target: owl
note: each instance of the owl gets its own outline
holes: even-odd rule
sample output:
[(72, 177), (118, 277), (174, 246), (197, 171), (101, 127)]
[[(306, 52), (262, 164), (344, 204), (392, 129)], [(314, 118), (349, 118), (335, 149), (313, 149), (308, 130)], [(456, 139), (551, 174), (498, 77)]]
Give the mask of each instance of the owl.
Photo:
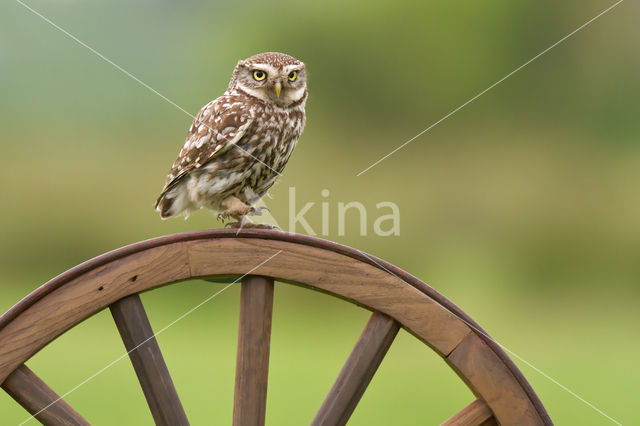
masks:
[(261, 210), (252, 206), (262, 198), (279, 177), (288, 161), (305, 125), (305, 105), (307, 97), (307, 77), (304, 63), (284, 53), (267, 52), (258, 54), (238, 62), (234, 70), (228, 87), (224, 94), (203, 107), (193, 121), (184, 144), (168, 175), (163, 189), (157, 200), (155, 207), (163, 219), (185, 214), (187, 218), (192, 211), (203, 208), (219, 211), (218, 219), (236, 219), (226, 226), (246, 228), (272, 228), (272, 226), (254, 223), (248, 216), (261, 215)]

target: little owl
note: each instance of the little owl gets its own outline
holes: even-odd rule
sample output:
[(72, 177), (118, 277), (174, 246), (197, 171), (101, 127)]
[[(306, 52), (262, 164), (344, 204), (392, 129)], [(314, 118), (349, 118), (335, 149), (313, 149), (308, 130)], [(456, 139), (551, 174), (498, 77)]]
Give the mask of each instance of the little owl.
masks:
[(254, 223), (249, 219), (248, 215), (259, 215), (262, 211), (251, 206), (265, 195), (283, 170), (305, 126), (305, 105), (307, 94), (305, 63), (285, 54), (269, 52), (258, 54), (237, 63), (226, 91), (223, 95), (204, 106), (193, 121), (184, 144), (167, 177), (166, 183), (156, 203), (156, 209), (163, 219), (189, 213), (202, 207), (219, 211), (218, 218), (224, 219), (232, 218), (236, 221), (227, 225), (234, 227), (273, 227)]

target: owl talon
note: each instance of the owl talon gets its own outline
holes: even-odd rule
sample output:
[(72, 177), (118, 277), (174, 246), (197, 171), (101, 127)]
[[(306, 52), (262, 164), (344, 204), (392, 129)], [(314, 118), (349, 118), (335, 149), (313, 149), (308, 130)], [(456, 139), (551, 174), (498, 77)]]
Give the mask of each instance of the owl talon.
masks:
[(231, 217), (235, 216), (234, 213), (236, 212), (229, 210), (231, 209), (227, 209), (217, 214), (217, 220), (222, 221), (224, 221), (223, 222)]
[(258, 226), (258, 228), (263, 229), (277, 230), (279, 231), (283, 230), (278, 226), (276, 225), (266, 224), (257, 224), (262, 226)]
[(236, 229), (263, 229), (276, 230), (281, 231), (281, 228), (275, 225), (267, 224), (255, 223), (244, 220), (241, 222), (230, 222), (225, 224), (223, 228)]
[(282, 229), (275, 225), (258, 223), (252, 223), (247, 223), (242, 225), (241, 228), (248, 229), (262, 229), (277, 230), (282, 231), (280, 230)]
[(270, 211), (270, 209), (265, 206), (262, 206), (258, 207), (251, 207), (251, 208), (247, 214), (249, 215), (256, 216), (261, 216), (263, 211), (271, 212)]

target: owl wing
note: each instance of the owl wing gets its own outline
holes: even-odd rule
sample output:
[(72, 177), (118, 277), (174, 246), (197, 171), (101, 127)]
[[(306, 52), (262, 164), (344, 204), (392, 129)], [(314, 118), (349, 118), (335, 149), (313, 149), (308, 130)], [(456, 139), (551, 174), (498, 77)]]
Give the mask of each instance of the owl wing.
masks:
[(229, 96), (222, 96), (203, 107), (194, 120), (190, 128), (185, 142), (169, 173), (164, 187), (156, 202), (156, 208), (166, 193), (174, 187), (186, 176), (194, 170), (232, 148), (244, 135), (254, 120), (252, 112), (244, 103)]

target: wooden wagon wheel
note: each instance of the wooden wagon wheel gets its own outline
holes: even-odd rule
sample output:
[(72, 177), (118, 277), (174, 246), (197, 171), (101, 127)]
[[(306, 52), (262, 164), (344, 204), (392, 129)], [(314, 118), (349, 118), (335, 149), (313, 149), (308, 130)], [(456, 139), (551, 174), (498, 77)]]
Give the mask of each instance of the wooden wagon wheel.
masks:
[(451, 366), (478, 399), (443, 423), (449, 425), (552, 425), (551, 421), (539, 399), (522, 374), (504, 352), (477, 324), (455, 305), (423, 282), (388, 263), (348, 247), (311, 237), (264, 230), (242, 231), (238, 236), (234, 230), (210, 230), (161, 237), (127, 246), (94, 258), (60, 275), (36, 290), (0, 317), (0, 381), (4, 390), (41, 422), (48, 425), (83, 425), (90, 424), (62, 400), (41, 411), (59, 397), (24, 364), (27, 360), (62, 333), (99, 311), (109, 307), (127, 349), (155, 422), (161, 425), (184, 425), (188, 422), (139, 297), (138, 293), (169, 283), (198, 278), (242, 276), (240, 318), (233, 421), (233, 425), (264, 425), (274, 279), (320, 290), (355, 303), (374, 312), (314, 419), (312, 425), (342, 425), (346, 423), (401, 326), (431, 347)]

